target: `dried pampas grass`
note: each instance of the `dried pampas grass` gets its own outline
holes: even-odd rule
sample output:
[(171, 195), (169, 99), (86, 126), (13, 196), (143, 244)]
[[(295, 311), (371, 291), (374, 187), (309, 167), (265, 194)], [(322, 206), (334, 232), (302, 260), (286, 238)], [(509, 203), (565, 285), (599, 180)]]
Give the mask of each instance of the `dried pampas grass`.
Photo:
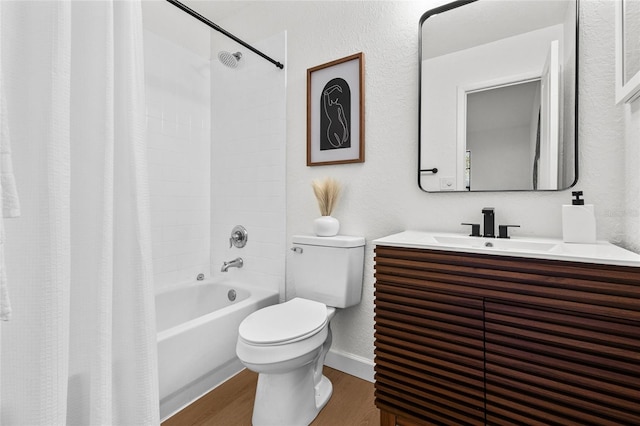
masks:
[(322, 216), (331, 216), (332, 213), (337, 203), (342, 188), (340, 183), (336, 180), (332, 178), (326, 178), (322, 180), (313, 180), (312, 185), (315, 196), (318, 202), (319, 209)]

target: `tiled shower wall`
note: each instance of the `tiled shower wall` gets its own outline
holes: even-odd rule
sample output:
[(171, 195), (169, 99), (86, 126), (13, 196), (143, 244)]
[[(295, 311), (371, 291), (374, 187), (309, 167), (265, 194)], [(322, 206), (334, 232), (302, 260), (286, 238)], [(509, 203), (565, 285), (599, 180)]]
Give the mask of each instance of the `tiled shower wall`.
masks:
[[(212, 126), (213, 130), (212, 151), (212, 221), (211, 244), (212, 274), (243, 281), (262, 287), (280, 291), (284, 296), (286, 237), (286, 73), (258, 56), (214, 34), (212, 58), (216, 58), (219, 50), (241, 51), (243, 56), (238, 69), (225, 68), (217, 59), (212, 60)], [(286, 33), (282, 33), (253, 44), (256, 48), (285, 63)], [(243, 248), (229, 248), (229, 235), (235, 225), (245, 225), (249, 234), (248, 244)], [(220, 273), (222, 262), (242, 256), (245, 267)]]
[(184, 282), (195, 280), (198, 273), (209, 275), (210, 233), (210, 153), (211, 149), (210, 112), (210, 61), (150, 31), (144, 31), (147, 111), (148, 154), (150, 181), (153, 258), (156, 290)]
[[(157, 290), (194, 280), (198, 273), (219, 276), (222, 262), (240, 256), (245, 261), (243, 270), (233, 269), (221, 276), (277, 290), (284, 294), (286, 239), (285, 157), (286, 147), (286, 73), (248, 51), (244, 51), (241, 66), (236, 69), (226, 68), (215, 59), (211, 61), (149, 30), (145, 32), (145, 69), (154, 274)], [(253, 44), (284, 62), (286, 50), (286, 34), (281, 34)], [(249, 230), (249, 242), (244, 249), (228, 248), (228, 239), (232, 228), (240, 223)], [(213, 34), (214, 56), (223, 49), (235, 52), (239, 46)]]

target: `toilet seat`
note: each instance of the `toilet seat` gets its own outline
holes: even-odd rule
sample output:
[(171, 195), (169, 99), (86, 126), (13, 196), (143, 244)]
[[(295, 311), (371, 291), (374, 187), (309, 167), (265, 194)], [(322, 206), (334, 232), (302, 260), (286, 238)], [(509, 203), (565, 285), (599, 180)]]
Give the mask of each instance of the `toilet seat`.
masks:
[(251, 314), (241, 322), (239, 329), (239, 337), (248, 344), (258, 346), (270, 346), (287, 344), (306, 339), (316, 334), (326, 326), (329, 319), (326, 304), (301, 298), (295, 298), (287, 302), (263, 308)]

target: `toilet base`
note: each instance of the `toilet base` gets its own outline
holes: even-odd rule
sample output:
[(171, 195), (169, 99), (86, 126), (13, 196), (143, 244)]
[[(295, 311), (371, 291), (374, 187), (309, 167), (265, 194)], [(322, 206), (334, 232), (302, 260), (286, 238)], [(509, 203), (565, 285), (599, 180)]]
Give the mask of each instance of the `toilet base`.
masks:
[[(269, 347), (253, 347), (239, 339), (237, 347), (238, 356), (246, 367), (259, 373), (252, 419), (253, 426), (308, 426), (330, 399), (333, 389), (331, 382), (322, 374), (326, 355), (332, 343), (332, 335), (330, 324), (320, 332), (310, 338), (303, 340), (301, 347), (297, 341), (283, 353), (283, 348), (277, 348), (278, 357), (273, 356)], [(335, 309), (327, 307), (327, 315), (329, 322), (335, 314)], [(296, 357), (291, 356), (292, 348), (296, 349)], [(268, 355), (272, 355), (270, 361), (264, 362)], [(263, 361), (256, 364), (254, 360)]]
[(332, 383), (330, 381), (326, 376), (322, 375), (321, 380), (319, 384), (315, 386), (315, 395), (316, 405), (318, 408), (318, 412), (322, 410), (327, 403), (331, 397), (333, 389)]
[(308, 364), (296, 370), (281, 374), (271, 374), (259, 373), (252, 422), (253, 426), (307, 426), (313, 421), (322, 408), (326, 405), (332, 394), (332, 383), (323, 375), (319, 384), (314, 387), (314, 379), (313, 364)]

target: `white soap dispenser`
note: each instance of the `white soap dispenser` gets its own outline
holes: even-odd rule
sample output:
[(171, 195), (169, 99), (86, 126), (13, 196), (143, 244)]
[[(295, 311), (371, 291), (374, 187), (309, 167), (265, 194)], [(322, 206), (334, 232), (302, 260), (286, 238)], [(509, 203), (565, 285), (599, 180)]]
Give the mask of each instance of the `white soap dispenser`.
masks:
[(584, 193), (581, 191), (573, 191), (572, 194), (574, 198), (571, 205), (563, 205), (562, 211), (563, 231), (563, 241), (567, 243), (596, 243), (596, 222), (594, 208), (593, 204), (584, 204), (584, 200), (580, 198)]

